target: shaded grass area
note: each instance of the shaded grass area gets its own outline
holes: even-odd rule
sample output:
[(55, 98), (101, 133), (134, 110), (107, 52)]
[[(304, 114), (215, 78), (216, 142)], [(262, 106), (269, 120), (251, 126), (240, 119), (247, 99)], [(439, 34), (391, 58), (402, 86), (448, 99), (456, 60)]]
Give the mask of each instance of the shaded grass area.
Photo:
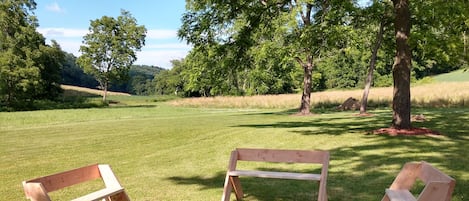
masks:
[[(367, 134), (371, 130), (389, 126), (391, 119), (391, 110), (374, 110), (372, 117), (357, 117), (351, 112), (338, 112), (324, 111), (320, 115), (304, 116), (292, 116), (293, 111), (274, 109), (208, 109), (173, 107), (158, 102), (141, 107), (117, 107), (70, 110), (58, 110), (6, 113), (0, 113), (0, 190), (1, 200), (24, 200), (21, 181), (94, 163), (107, 163), (111, 166), (132, 200), (220, 200), (225, 174), (231, 150), (237, 147), (303, 149), (323, 149), (331, 152), (328, 186), (329, 200), (380, 200), (385, 188), (389, 186), (405, 162), (425, 160), (457, 180), (453, 201), (463, 201), (468, 199), (469, 179), (467, 150), (469, 146), (469, 112), (469, 108), (415, 109), (414, 113), (426, 115), (427, 122), (415, 122), (414, 126), (425, 127), (440, 131), (444, 135), (435, 137), (419, 136), (395, 137)], [(305, 181), (247, 178), (241, 178), (247, 200), (308, 200), (317, 194), (317, 184)], [(66, 200), (98, 188), (102, 184), (96, 182), (52, 194), (54, 200)], [(265, 165), (252, 165), (261, 170)]]

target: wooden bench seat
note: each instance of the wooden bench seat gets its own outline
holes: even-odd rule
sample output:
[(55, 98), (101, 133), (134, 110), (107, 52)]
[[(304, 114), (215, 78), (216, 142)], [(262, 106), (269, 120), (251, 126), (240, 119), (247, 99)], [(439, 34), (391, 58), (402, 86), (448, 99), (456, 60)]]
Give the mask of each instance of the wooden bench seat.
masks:
[(233, 171), (230, 171), (229, 174), (231, 176), (247, 176), (265, 178), (289, 179), (300, 180), (311, 180), (318, 181), (321, 179), (321, 175), (319, 174), (296, 173), (286, 172), (280, 172), (266, 171), (246, 170), (237, 170)]
[(48, 194), (48, 193), (81, 183), (101, 178), (104, 182), (105, 188), (88, 194), (75, 199), (72, 201), (93, 201), (97, 200), (118, 201), (128, 201), (130, 200), (124, 189), (120, 184), (108, 164), (95, 164), (59, 173), (38, 178), (25, 181), (23, 181), (23, 188), (27, 198), (33, 201), (52, 201)]
[(396, 190), (386, 189), (386, 194), (390, 200), (391, 201), (416, 201), (416, 199), (409, 190)]
[[(221, 201), (229, 201), (232, 190), (235, 193), (237, 200), (241, 200), (244, 195), (239, 178), (243, 176), (252, 177), (301, 180), (319, 181), (318, 201), (327, 201), (327, 193), (326, 189), (327, 179), (327, 174), (329, 162), (329, 152), (325, 151), (311, 150), (289, 150), (267, 149), (251, 149), (239, 148), (231, 152), (231, 155), (225, 180), (224, 189)], [(243, 170), (237, 169), (237, 165), (238, 161), (253, 161), (264, 162), (287, 163), (306, 163), (321, 164), (321, 170), (320, 174), (291, 172), (267, 171), (251, 170)]]
[[(455, 185), (455, 180), (424, 161), (420, 162), (412, 162), (406, 163), (391, 185), (390, 188), (385, 190), (385, 194), (381, 201), (450, 201)], [(410, 191), (410, 190), (417, 179), (418, 179), (424, 182), (425, 186), (416, 199)]]

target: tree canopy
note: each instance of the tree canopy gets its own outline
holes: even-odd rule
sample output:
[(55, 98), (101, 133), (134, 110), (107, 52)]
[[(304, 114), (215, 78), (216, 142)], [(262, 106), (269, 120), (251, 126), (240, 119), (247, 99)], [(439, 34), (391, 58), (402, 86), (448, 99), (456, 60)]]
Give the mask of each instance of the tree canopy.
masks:
[(36, 17), (32, 13), (36, 5), (33, 0), (5, 0), (0, 3), (0, 43), (0, 106), (4, 107), (8, 110), (15, 110), (30, 109), (32, 102), (36, 99), (55, 99), (60, 92), (60, 72), (61, 66), (64, 56), (60, 47), (54, 40), (51, 45), (46, 45), (44, 37), (36, 31), (38, 24)]
[(86, 73), (92, 74), (98, 81), (103, 91), (103, 101), (106, 101), (106, 94), (110, 83), (114, 81), (121, 81), (127, 79), (129, 69), (133, 63), (137, 60), (136, 51), (140, 51), (145, 42), (146, 33), (146, 29), (143, 25), (139, 26), (136, 20), (128, 11), (122, 10), (121, 15), (116, 18), (105, 16), (99, 19), (93, 20), (92, 19), (89, 30), (91, 32), (84, 36), (83, 44), (80, 48), (81, 55), (77, 61), (81, 67), (83, 67)]

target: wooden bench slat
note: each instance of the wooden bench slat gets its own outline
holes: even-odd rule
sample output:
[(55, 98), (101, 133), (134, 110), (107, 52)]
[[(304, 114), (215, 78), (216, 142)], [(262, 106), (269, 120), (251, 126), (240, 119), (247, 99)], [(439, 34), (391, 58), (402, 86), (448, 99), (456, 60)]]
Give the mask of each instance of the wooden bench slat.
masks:
[(236, 170), (234, 171), (230, 171), (229, 174), (231, 176), (247, 176), (265, 178), (289, 179), (302, 180), (309, 180), (320, 181), (321, 175), (319, 174), (302, 173), (282, 172), (263, 171), (247, 170)]
[(83, 196), (72, 200), (73, 201), (96, 201), (101, 200), (110, 196), (124, 191), (124, 189), (122, 188), (105, 188), (100, 190), (99, 190)]
[(386, 189), (385, 192), (388, 197), (389, 197), (390, 201), (416, 201), (416, 198), (409, 192), (411, 191), (405, 190), (396, 190)]
[(121, 185), (115, 176), (109, 165), (105, 164), (95, 164), (75, 169), (38, 178), (26, 181), (23, 181), (23, 186), (26, 198), (35, 201), (52, 201), (47, 193), (77, 184), (86, 182), (100, 178), (104, 183), (105, 188), (99, 190), (72, 200), (75, 201), (100, 201), (104, 200), (109, 201), (129, 201), (130, 199)]
[[(265, 178), (284, 179), (315, 181), (319, 181), (318, 201), (327, 201), (327, 192), (326, 188), (327, 182), (327, 175), (330, 155), (328, 151), (316, 150), (299, 150), (265, 149), (243, 148), (237, 148), (231, 152), (229, 163), (224, 185), (223, 194), (221, 200), (224, 201), (229, 201), (230, 199), (231, 192), (234, 191), (237, 200), (242, 200), (244, 195), (240, 180), (240, 176), (255, 177)], [(321, 165), (321, 174), (313, 173), (309, 173), (291, 172), (287, 170), (281, 171), (240, 170), (236, 169), (238, 161), (276, 162), (281, 163), (310, 163), (318, 165)]]
[(50, 175), (46, 177), (42, 177), (30, 180), (25, 182), (38, 182), (42, 184), (47, 192), (51, 192), (66, 187), (78, 184), (83, 182), (100, 178), (99, 170), (96, 164), (91, 165), (75, 169)]
[(247, 161), (253, 161), (276, 162), (299, 163), (323, 163), (329, 160), (328, 156), (326, 156), (321, 152), (313, 150), (285, 150), (265, 149), (261, 149), (237, 148), (236, 150), (238, 153), (238, 160)]
[[(382, 201), (450, 201), (455, 187), (455, 180), (431, 165), (424, 161), (419, 162), (410, 162), (406, 163), (396, 177), (391, 185), (386, 191)], [(418, 197), (413, 196), (409, 191), (414, 185), (417, 180), (421, 180), (426, 186), (419, 193)]]

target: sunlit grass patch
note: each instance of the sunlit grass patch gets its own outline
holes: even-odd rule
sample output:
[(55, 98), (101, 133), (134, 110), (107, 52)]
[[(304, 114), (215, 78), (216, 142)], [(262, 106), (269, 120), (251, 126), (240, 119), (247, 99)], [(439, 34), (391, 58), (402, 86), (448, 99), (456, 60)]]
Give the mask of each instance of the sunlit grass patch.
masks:
[[(353, 112), (331, 112), (309, 116), (294, 116), (282, 109), (233, 109), (172, 107), (158, 101), (153, 107), (118, 107), (66, 110), (56, 110), (4, 113), (0, 113), (0, 179), (0, 191), (3, 200), (20, 200), (24, 198), (20, 181), (95, 163), (106, 163), (110, 165), (132, 200), (209, 200), (220, 200), (230, 151), (238, 147), (255, 148), (302, 149), (315, 149), (330, 150), (331, 156), (327, 187), (330, 201), (353, 200), (379, 200), (405, 162), (426, 160), (457, 180), (453, 201), (464, 201), (467, 195), (469, 173), (467, 169), (468, 125), (463, 123), (469, 120), (469, 108), (454, 108), (434, 109), (418, 108), (415, 112), (424, 114), (429, 120), (413, 125), (431, 128), (442, 132), (443, 137), (433, 138), (424, 136), (408, 137), (395, 137), (366, 134), (371, 130), (389, 125), (391, 118), (391, 110), (373, 110), (374, 117), (356, 117)], [(259, 180), (255, 178), (241, 178), (244, 183), (247, 200), (264, 200), (304, 198), (315, 195), (316, 184), (298, 181)], [(86, 194), (90, 186), (86, 185), (73, 190), (73, 195)], [(71, 191), (53, 194), (59, 200), (69, 199)], [(256, 168), (271, 168), (260, 163)], [(301, 170), (307, 171), (305, 166), (298, 166)]]
[[(198, 107), (233, 108), (253, 108), (276, 109), (292, 109), (300, 107), (301, 94), (284, 94), (280, 95), (247, 96), (239, 97), (220, 96), (214, 97), (189, 98), (173, 100), (170, 104), (175, 106)], [(457, 82), (453, 83), (439, 83), (421, 84), (411, 87), (411, 96), (413, 107), (465, 107), (469, 105), (469, 82)], [(350, 97), (360, 100), (363, 94), (363, 89), (358, 89), (354, 90), (349, 90), (316, 92), (311, 94), (311, 104), (312, 108), (333, 108), (338, 106)], [(383, 88), (372, 88), (369, 95), (369, 107), (376, 108), (388, 107), (392, 104), (393, 90), (391, 87), (385, 87)]]

